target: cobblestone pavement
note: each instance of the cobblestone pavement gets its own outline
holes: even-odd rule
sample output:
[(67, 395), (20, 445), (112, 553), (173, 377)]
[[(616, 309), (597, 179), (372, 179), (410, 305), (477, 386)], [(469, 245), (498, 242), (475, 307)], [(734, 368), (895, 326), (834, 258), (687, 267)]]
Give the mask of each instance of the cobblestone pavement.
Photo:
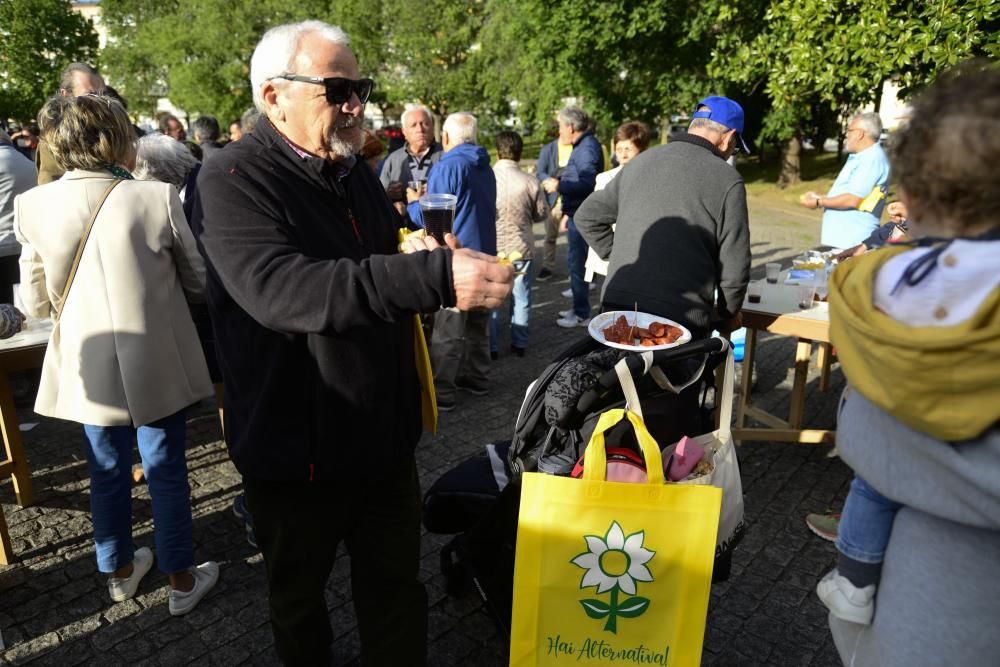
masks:
[[(79, 426), (36, 417), (28, 408), (18, 411), (22, 422), (41, 422), (24, 436), (36, 494), (36, 505), (22, 509), (15, 506), (10, 481), (0, 483), (0, 496), (20, 563), (0, 569), (0, 632), (7, 650), (0, 650), (0, 664), (70, 665), (100, 662), (104, 664), (220, 665), (277, 663), (266, 612), (263, 564), (230, 509), (241, 480), (226, 455), (215, 413), (207, 406), (190, 416), (188, 452), (197, 556), (221, 562), (220, 585), (189, 615), (174, 619), (167, 613), (165, 576), (153, 570), (130, 602), (111, 604), (95, 565), (88, 509), (88, 482)], [(826, 625), (826, 613), (812, 592), (818, 577), (835, 562), (833, 546), (814, 537), (802, 522), (806, 513), (839, 507), (847, 489), (849, 470), (824, 447), (748, 442), (739, 448), (750, 532), (735, 554), (731, 580), (712, 587), (703, 664), (710, 665), (839, 665)], [(568, 303), (559, 293), (568, 286), (563, 269), (561, 279), (536, 284), (531, 347), (523, 359), (506, 354), (507, 340), (501, 342), (502, 357), (494, 364), (495, 389), (486, 397), (464, 396), (456, 411), (443, 415), (439, 435), (421, 440), (417, 457), (425, 490), (438, 476), (491, 441), (509, 438), (524, 389), (558, 350), (584, 330), (568, 332), (555, 326), (556, 313)], [(424, 535), (421, 568), (430, 601), (429, 663), (434, 666), (473, 665), (489, 667), (506, 663), (506, 648), (476, 595), (450, 599), (438, 568), (439, 550), (448, 537)], [(763, 262), (790, 258), (817, 242), (819, 216), (750, 202), (755, 273), (762, 273)], [(755, 378), (758, 403), (780, 414), (788, 407), (794, 346), (789, 339), (763, 336)], [(351, 602), (348, 559), (340, 557), (326, 590), (338, 664), (358, 664), (359, 644)], [(806, 403), (806, 424), (830, 428), (843, 379), (836, 366), (830, 391), (821, 394), (812, 376)], [(135, 539), (139, 545), (152, 545), (150, 502), (144, 485), (134, 491)]]

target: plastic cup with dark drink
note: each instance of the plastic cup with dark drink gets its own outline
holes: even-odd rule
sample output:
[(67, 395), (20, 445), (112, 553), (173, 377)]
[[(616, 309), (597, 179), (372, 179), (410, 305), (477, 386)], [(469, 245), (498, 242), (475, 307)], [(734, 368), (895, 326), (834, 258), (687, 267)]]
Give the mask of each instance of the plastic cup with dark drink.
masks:
[(766, 273), (766, 278), (767, 282), (773, 284), (777, 283), (780, 275), (781, 267), (781, 263), (768, 263), (765, 265)]
[(763, 281), (758, 280), (756, 281), (751, 281), (748, 285), (748, 297), (747, 299), (749, 303), (760, 303), (763, 291)]
[(435, 238), (440, 245), (446, 244), (444, 238), (446, 234), (452, 232), (452, 228), (457, 200), (457, 196), (450, 194), (428, 194), (420, 197), (419, 202), (426, 232)]

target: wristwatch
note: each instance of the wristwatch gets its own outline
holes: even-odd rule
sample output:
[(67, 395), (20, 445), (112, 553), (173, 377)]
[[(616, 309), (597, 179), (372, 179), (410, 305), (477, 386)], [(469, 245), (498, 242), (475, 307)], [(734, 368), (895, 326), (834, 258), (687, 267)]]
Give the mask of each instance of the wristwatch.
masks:
[(822, 196), (816, 196), (815, 201), (816, 199), (816, 209), (823, 208), (821, 204)]

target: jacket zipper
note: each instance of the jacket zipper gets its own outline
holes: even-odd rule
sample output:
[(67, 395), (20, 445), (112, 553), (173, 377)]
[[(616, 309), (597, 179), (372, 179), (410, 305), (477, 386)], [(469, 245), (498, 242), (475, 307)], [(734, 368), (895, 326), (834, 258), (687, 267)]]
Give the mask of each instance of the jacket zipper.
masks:
[(364, 246), (357, 220), (351, 208), (347, 206), (347, 213), (355, 236), (359, 244)]

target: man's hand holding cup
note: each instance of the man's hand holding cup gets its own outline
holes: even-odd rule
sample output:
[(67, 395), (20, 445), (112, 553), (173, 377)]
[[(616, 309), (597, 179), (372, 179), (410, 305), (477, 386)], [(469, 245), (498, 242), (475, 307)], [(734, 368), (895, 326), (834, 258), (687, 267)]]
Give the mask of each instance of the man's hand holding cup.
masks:
[[(456, 307), (460, 310), (490, 310), (499, 307), (510, 294), (513, 286), (515, 270), (511, 263), (503, 263), (496, 257), (474, 250), (462, 248), (456, 237), (449, 232), (445, 237), (446, 244), (452, 251), (452, 262), (453, 284), (456, 296)], [(401, 244), (401, 251), (408, 253), (424, 250), (432, 251), (442, 246), (431, 236), (418, 233), (408, 234)]]

